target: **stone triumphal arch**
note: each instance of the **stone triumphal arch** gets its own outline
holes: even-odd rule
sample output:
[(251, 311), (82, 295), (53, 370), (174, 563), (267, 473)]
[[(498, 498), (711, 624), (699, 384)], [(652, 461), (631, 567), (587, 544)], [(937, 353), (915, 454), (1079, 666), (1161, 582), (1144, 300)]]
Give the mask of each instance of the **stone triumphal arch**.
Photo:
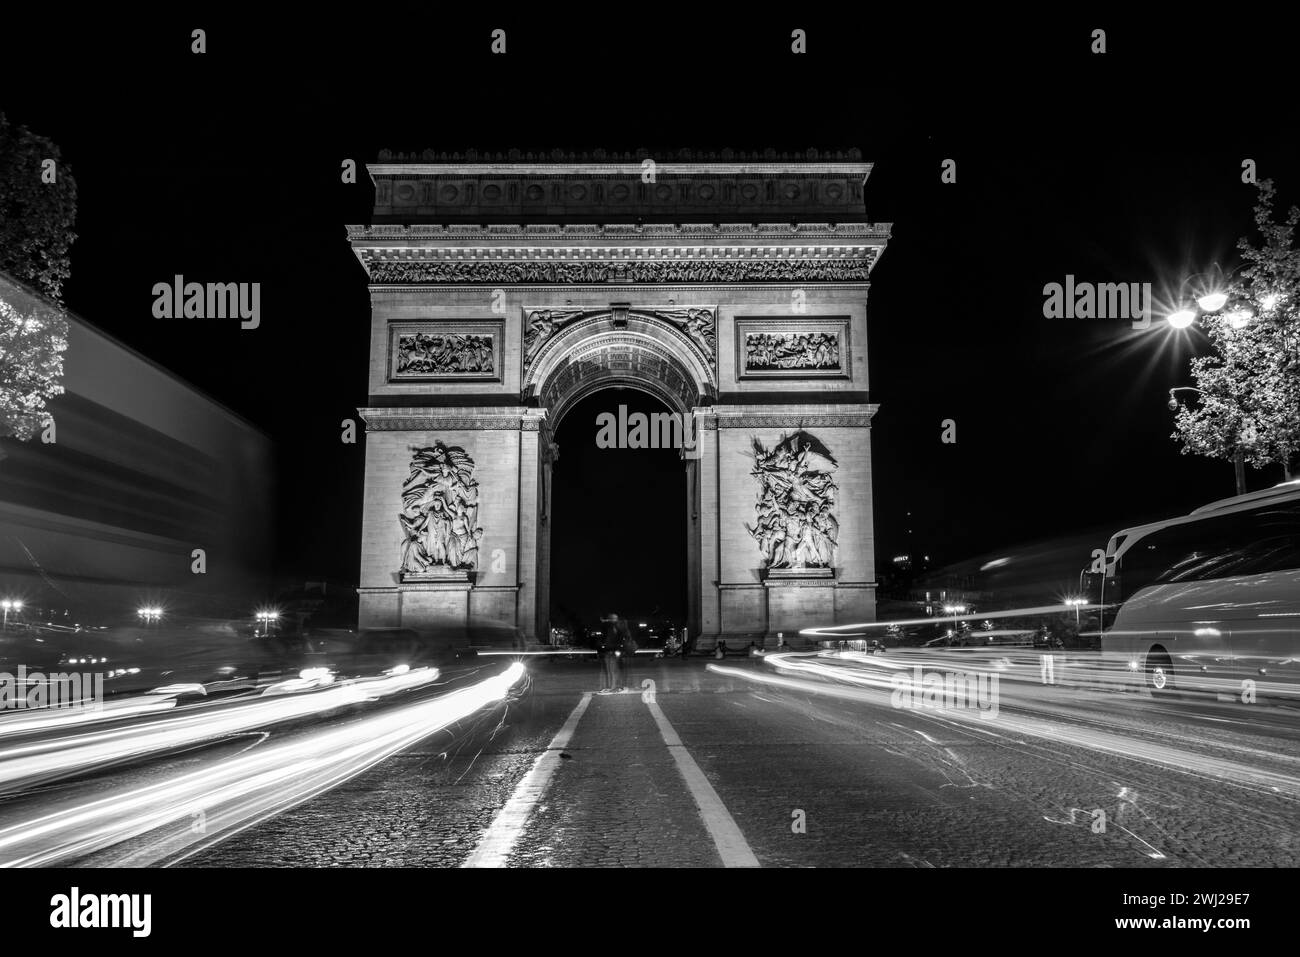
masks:
[(866, 223), (863, 189), (871, 168), (856, 153), (675, 155), (426, 154), (383, 156), (369, 168), (376, 194), (372, 226), (348, 228), (352, 248), (368, 274), (372, 308), (366, 459), (360, 598), (360, 627), (430, 628), (504, 622), (536, 641), (548, 636), (551, 539), (550, 477), (558, 452), (552, 433), (569, 408), (595, 391), (616, 386), (647, 391), (692, 426), (682, 457), (686, 502), (689, 627), (701, 639), (767, 637), (809, 626), (874, 618), (874, 551), (866, 315), (870, 273), (888, 241), (889, 226)]

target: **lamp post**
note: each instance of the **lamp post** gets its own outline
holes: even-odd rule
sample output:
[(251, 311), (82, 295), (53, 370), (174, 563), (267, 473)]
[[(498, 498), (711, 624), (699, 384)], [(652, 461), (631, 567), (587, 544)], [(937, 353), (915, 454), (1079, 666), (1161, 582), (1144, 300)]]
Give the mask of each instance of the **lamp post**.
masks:
[(142, 607), (137, 610), (137, 616), (143, 620), (146, 627), (160, 620), (162, 615), (162, 608), (154, 606)]

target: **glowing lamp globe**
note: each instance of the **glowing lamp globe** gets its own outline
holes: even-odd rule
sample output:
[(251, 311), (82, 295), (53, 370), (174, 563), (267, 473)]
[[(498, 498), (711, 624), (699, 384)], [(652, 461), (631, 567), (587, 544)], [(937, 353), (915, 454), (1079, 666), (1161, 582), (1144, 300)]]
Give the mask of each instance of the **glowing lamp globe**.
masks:
[(1209, 313), (1217, 312), (1226, 304), (1228, 296), (1221, 292), (1211, 292), (1199, 298), (1197, 302), (1200, 308)]

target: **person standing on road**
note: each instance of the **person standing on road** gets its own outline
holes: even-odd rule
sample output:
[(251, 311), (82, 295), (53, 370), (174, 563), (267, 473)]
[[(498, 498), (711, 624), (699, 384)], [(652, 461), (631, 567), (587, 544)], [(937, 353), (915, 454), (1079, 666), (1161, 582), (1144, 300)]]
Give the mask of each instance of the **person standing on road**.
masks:
[(612, 693), (620, 687), (618, 655), (621, 642), (618, 626), (619, 619), (616, 613), (603, 617), (601, 635), (597, 650), (602, 663), (603, 685), (599, 693), (606, 694)]
[(625, 691), (630, 687), (634, 686), (631, 670), (638, 646), (636, 641), (626, 620), (619, 617), (618, 623), (619, 647), (619, 682), (616, 690)]

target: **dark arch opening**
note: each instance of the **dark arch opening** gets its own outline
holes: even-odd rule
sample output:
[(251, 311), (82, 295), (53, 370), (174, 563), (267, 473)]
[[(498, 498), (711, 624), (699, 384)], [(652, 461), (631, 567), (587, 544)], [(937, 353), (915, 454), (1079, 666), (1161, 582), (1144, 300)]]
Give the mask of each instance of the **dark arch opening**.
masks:
[(679, 450), (672, 448), (602, 448), (597, 445), (599, 415), (606, 412), (617, 418), (622, 405), (629, 415), (670, 412), (667, 406), (647, 392), (609, 387), (584, 398), (567, 411), (554, 434), (560, 453), (552, 472), (551, 531), (551, 626), (571, 629), (575, 643), (584, 643), (588, 632), (598, 627), (600, 616), (614, 612), (627, 619), (643, 636), (654, 632), (661, 640), (667, 627), (682, 628), (687, 616), (686, 509), (686, 477)]

